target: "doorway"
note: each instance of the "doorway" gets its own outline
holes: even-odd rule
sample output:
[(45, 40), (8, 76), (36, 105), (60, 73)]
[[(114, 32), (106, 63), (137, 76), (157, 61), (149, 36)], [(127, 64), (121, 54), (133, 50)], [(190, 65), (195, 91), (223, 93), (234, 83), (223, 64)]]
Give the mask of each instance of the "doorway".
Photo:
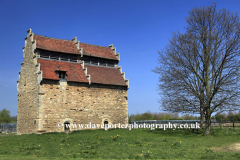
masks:
[(104, 122), (104, 126), (105, 130), (108, 129), (108, 121), (105, 120)]
[(64, 131), (67, 133), (71, 132), (70, 131), (70, 123), (69, 122), (65, 122), (64, 125)]

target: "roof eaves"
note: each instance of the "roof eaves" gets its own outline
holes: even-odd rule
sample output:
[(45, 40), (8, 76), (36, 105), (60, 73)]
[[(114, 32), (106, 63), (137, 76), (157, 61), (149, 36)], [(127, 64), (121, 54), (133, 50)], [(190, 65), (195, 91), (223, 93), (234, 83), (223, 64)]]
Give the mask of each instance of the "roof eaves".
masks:
[(80, 46), (81, 44), (82, 43), (83, 44), (95, 46), (107, 48), (110, 48), (107, 46), (103, 46), (92, 44), (86, 43), (80, 42)]
[(100, 83), (92, 82), (92, 84), (101, 84), (105, 85), (118, 86), (123, 86), (127, 87), (128, 85), (119, 84), (115, 84), (105, 83)]
[(107, 59), (111, 60), (115, 60), (119, 61), (119, 59), (115, 58), (110, 58), (106, 56), (98, 56), (94, 54), (90, 53), (88, 53), (84, 52), (83, 55), (94, 57)]
[(56, 79), (50, 78), (52, 79), (48, 78), (44, 78), (43, 76), (43, 79), (52, 80), (60, 81), (58, 80), (60, 79)]
[(56, 51), (44, 49), (45, 48), (36, 47), (37, 49), (41, 49), (41, 50), (53, 52), (60, 53), (72, 54), (76, 55), (80, 55), (80, 51), (79, 53), (71, 52), (66, 52)]

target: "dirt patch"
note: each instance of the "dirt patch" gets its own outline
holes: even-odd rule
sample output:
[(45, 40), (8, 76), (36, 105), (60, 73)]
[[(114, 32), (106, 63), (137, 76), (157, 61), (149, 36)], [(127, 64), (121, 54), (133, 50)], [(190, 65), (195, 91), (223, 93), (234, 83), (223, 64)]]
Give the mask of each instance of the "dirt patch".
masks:
[(235, 152), (240, 152), (240, 143), (235, 143), (233, 144), (228, 146), (214, 147), (209, 149), (212, 149), (213, 151), (226, 152), (230, 152), (228, 151)]

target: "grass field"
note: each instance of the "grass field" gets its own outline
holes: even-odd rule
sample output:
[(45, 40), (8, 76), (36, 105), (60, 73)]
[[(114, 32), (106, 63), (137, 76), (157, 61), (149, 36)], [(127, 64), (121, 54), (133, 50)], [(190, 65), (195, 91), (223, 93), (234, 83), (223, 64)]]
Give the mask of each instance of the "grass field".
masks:
[[(9, 133), (9, 136), (16, 135), (18, 133), (14, 132), (13, 133)], [(8, 136), (8, 134), (4, 133), (0, 133), (0, 136)]]
[(15, 136), (0, 136), (0, 159), (79, 159), (83, 159), (88, 158), (97, 159), (232, 159), (240, 159), (240, 151), (238, 148), (234, 148), (234, 144), (240, 144), (240, 129), (233, 129), (229, 128), (227, 129), (213, 129), (211, 135), (205, 137), (201, 132), (197, 134), (185, 129), (181, 130), (166, 130), (134, 129), (130, 130), (116, 129), (106, 131), (104, 130), (89, 130), (74, 132), (69, 134), (61, 133), (51, 133), (40, 135), (35, 134)]

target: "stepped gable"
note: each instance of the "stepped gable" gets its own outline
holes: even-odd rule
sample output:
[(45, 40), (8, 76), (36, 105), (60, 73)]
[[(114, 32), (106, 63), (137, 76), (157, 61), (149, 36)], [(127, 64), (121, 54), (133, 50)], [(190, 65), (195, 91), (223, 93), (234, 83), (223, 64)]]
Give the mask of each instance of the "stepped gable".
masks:
[(80, 82), (84, 82), (88, 83), (89, 82), (86, 76), (80, 63), (74, 63), (58, 61), (48, 60), (42, 59), (38, 59), (38, 63), (40, 63), (40, 70), (44, 71), (43, 72), (43, 79), (59, 80), (58, 75), (57, 77), (56, 71), (66, 71), (67, 76), (66, 77), (67, 81)]
[(127, 85), (122, 75), (121, 74), (120, 70), (117, 68), (115, 68), (99, 67), (93, 66), (85, 65), (85, 68), (87, 68), (87, 73), (91, 75), (91, 83), (107, 84), (112, 85), (118, 85), (127, 86)]
[(80, 54), (80, 53), (76, 45), (73, 41), (67, 40), (58, 39), (46, 37), (34, 34), (34, 39), (35, 39), (37, 43), (36, 44), (36, 48), (52, 51), (59, 52), (75, 54)]
[(112, 49), (108, 47), (100, 46), (89, 44), (84, 43), (80, 42), (80, 48), (83, 48), (83, 55), (93, 56), (97, 57), (110, 59), (114, 60), (118, 60), (118, 59), (115, 55)]

